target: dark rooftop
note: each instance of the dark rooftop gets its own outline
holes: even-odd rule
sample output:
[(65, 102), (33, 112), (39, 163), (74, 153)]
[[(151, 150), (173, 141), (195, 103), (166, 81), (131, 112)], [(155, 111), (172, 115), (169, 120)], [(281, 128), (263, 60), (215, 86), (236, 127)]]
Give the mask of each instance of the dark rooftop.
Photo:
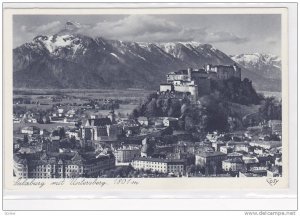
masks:
[(134, 161), (147, 161), (154, 162), (169, 163), (184, 163), (185, 161), (186, 160), (178, 159), (169, 159), (153, 158), (142, 157), (134, 159)]
[(111, 119), (107, 118), (98, 118), (96, 119), (88, 119), (88, 122), (90, 126), (101, 126), (110, 125), (112, 124)]
[(214, 152), (201, 152), (198, 154), (196, 154), (202, 157), (208, 157), (223, 156), (227, 154), (220, 152), (216, 151)]

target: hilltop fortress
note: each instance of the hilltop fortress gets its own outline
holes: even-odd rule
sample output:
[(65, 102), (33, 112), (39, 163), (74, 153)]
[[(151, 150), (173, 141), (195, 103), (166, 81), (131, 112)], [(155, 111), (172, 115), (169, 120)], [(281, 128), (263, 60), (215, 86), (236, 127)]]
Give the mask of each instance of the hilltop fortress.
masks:
[(202, 67), (204, 68), (198, 69), (189, 68), (186, 70), (180, 70), (175, 72), (171, 72), (167, 74), (167, 83), (160, 84), (160, 92), (165, 92), (172, 91), (185, 93), (189, 93), (196, 98), (202, 95), (209, 94), (211, 90), (211, 80), (226, 80), (235, 77), (241, 80), (241, 68), (236, 65), (237, 64), (231, 65), (216, 65), (214, 66), (209, 64)]

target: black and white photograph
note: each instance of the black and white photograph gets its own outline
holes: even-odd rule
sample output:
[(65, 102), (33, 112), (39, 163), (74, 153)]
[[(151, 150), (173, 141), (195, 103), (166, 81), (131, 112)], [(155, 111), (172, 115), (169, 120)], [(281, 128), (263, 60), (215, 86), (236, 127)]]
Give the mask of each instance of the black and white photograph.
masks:
[(253, 178), (281, 177), (283, 172), (282, 151), (282, 26), (281, 14), (145, 14), (53, 15), (18, 15), (13, 15), (13, 115), (11, 120), (13, 124), (13, 169), (10, 173), (18, 182), (23, 179), (90, 178)]
[(297, 3), (119, 3), (115, 2), (79, 3), (27, 3), (4, 3), (2, 21), (3, 102), (2, 189), (2, 210), (7, 215), (15, 215), (15, 211), (72, 211), (74, 216), (84, 211), (204, 211), (209, 213), (216, 212), (236, 211), (234, 215), (294, 215), (298, 207), (298, 187), (297, 82)]

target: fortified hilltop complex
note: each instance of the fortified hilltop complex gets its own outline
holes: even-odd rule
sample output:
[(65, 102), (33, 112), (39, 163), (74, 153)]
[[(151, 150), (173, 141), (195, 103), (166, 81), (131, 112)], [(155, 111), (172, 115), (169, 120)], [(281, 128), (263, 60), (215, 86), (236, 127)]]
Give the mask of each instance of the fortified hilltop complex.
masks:
[(236, 65), (237, 64), (231, 65), (216, 65), (214, 66), (209, 64), (202, 67), (204, 68), (198, 69), (189, 68), (186, 70), (182, 70), (171, 72), (167, 74), (167, 83), (160, 84), (160, 92), (174, 91), (176, 92), (189, 93), (196, 98), (202, 95), (209, 94), (211, 90), (211, 80), (220, 81), (226, 80), (235, 77), (241, 80), (241, 68)]

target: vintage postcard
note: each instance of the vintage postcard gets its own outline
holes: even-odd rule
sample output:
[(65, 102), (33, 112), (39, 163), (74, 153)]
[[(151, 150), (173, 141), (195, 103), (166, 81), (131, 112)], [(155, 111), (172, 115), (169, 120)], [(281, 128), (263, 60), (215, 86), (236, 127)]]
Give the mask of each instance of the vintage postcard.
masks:
[(4, 9), (4, 122), (4, 187), (7, 191), (68, 190), (110, 191), (119, 190), (195, 191), (205, 189), (270, 189), (287, 188), (289, 184), (288, 141), (288, 58), (287, 49), (288, 41), (287, 20), (288, 10), (284, 8), (179, 8), (72, 8), (8, 8)]

